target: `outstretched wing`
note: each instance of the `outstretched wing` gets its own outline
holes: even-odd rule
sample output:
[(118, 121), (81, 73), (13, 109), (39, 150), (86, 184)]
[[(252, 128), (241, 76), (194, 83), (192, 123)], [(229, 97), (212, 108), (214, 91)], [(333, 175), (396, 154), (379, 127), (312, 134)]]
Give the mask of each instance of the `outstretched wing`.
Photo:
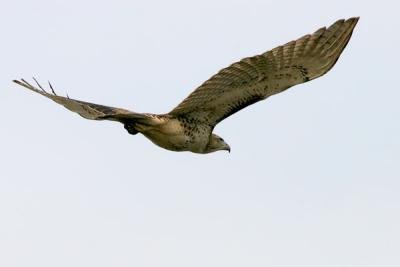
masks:
[(222, 120), (249, 105), (281, 92), (295, 85), (320, 77), (333, 67), (349, 40), (359, 18), (351, 18), (347, 20), (338, 20), (328, 28), (321, 28), (314, 33), (307, 35), (260, 55), (243, 59), (222, 70), (205, 82), (168, 114), (175, 116), (185, 116), (195, 119), (200, 122), (214, 126)]
[(35, 80), (37, 84), (38, 88), (32, 85), (23, 79), (19, 80), (12, 81), (20, 85), (44, 96), (62, 105), (69, 110), (77, 113), (84, 118), (94, 120), (109, 120), (118, 121), (124, 123), (132, 119), (138, 120), (142, 119), (145, 120), (149, 118), (144, 114), (136, 113), (123, 109), (100, 105), (81, 101), (69, 98), (56, 95), (51, 85), (49, 83), (52, 94), (45, 91), (39, 83)]

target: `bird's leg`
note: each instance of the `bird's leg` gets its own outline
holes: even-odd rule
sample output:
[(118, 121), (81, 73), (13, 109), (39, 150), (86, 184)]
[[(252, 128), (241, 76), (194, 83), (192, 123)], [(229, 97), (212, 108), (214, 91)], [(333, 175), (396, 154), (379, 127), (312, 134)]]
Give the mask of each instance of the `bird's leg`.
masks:
[(124, 128), (128, 131), (129, 134), (135, 135), (139, 132), (135, 129), (135, 123), (129, 122), (128, 122), (124, 124)]

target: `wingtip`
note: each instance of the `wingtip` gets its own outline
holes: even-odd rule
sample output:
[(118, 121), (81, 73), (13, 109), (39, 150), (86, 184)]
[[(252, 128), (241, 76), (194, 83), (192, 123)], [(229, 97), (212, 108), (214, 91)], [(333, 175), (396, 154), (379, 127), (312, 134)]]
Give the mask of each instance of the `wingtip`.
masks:
[(361, 18), (358, 16), (354, 17), (351, 17), (347, 19), (340, 19), (335, 22), (335, 24), (337, 23), (344, 24), (342, 23), (348, 24), (348, 23), (356, 25), (358, 21)]
[(348, 20), (349, 21), (351, 30), (353, 31), (358, 23), (358, 22), (360, 18), (361, 17), (353, 17)]
[(15, 83), (17, 83), (15, 84), (21, 85), (24, 83), (19, 80), (14, 79), (14, 80), (11, 81)]
[(352, 17), (347, 20), (349, 22), (353, 24), (354, 24), (354, 26), (357, 24), (360, 18), (359, 16), (355, 17)]

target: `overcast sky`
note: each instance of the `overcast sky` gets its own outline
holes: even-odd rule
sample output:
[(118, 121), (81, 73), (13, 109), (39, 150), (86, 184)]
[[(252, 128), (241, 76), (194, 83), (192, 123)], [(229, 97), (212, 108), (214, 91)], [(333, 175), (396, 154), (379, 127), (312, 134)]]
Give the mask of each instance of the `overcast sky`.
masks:
[[(339, 267), (400, 266), (400, 110), (399, 65), (400, 21), (396, 1), (249, 0), (245, 1), (151, 1), (3, 0), (0, 6), (0, 89), (0, 266), (9, 267), (165, 266), (178, 267), (262, 267)], [(214, 131), (230, 144), (232, 151), (204, 155), (171, 152), (155, 146), (141, 135), (129, 136), (120, 123), (85, 120), (51, 101), (11, 83), (11, 79), (36, 77), (45, 84), (50, 79), (58, 93), (86, 101), (125, 108), (140, 112), (164, 113), (170, 110), (199, 85), (220, 69), (244, 57), (259, 54), (324, 26), (328, 26), (339, 18), (361, 17), (350, 42), (335, 67), (324, 77), (296, 87), (243, 110), (218, 125)]]

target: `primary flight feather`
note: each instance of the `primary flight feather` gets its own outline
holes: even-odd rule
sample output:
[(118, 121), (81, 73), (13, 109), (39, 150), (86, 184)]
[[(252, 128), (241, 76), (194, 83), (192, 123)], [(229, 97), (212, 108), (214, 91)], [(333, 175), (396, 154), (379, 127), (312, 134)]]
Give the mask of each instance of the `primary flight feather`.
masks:
[(339, 20), (327, 28), (321, 28), (315, 32), (256, 56), (245, 58), (223, 69), (200, 86), (169, 113), (160, 115), (145, 113), (136, 113), (128, 110), (90, 103), (56, 95), (50, 84), (51, 93), (47, 93), (35, 80), (37, 88), (23, 79), (14, 82), (31, 90), (51, 99), (61, 105), (87, 119), (98, 120), (111, 120), (121, 122), (130, 134), (141, 133), (157, 145), (166, 149), (174, 151), (189, 151), (197, 153), (208, 153), (220, 150), (230, 150), (229, 145), (221, 138), (212, 132), (217, 123), (249, 105), (281, 92), (295, 85), (309, 81), (319, 77), (326, 73), (334, 66), (350, 38), (359, 18), (355, 17), (347, 20)]

